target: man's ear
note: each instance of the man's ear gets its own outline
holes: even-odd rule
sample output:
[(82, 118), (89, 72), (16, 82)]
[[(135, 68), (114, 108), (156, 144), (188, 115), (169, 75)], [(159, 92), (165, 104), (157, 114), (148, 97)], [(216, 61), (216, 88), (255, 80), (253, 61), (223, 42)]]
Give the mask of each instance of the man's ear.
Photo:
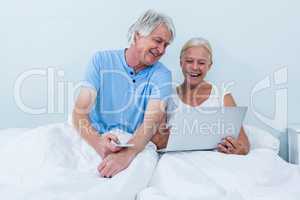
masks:
[(140, 33), (136, 32), (134, 34), (134, 43), (139, 39), (140, 39), (141, 36)]

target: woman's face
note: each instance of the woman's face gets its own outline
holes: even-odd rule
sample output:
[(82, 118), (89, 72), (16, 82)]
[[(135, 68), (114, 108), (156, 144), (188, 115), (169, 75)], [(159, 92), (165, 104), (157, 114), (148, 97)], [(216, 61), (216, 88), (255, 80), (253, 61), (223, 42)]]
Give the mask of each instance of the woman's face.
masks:
[(185, 82), (191, 86), (196, 86), (202, 82), (207, 73), (210, 68), (211, 65), (210, 54), (205, 47), (192, 47), (187, 49), (181, 58), (180, 63), (185, 80)]

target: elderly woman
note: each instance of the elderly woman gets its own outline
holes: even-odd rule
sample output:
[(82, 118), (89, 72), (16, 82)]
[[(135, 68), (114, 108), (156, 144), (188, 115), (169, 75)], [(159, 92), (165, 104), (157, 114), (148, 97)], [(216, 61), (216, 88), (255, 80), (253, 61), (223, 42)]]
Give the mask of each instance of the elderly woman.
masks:
[[(201, 109), (202, 107), (215, 106), (236, 106), (233, 95), (225, 91), (224, 94), (216, 95), (218, 93), (216, 89), (214, 89), (213, 85), (205, 80), (206, 75), (211, 68), (213, 62), (212, 59), (212, 50), (211, 46), (207, 40), (200, 38), (192, 38), (184, 44), (181, 50), (180, 57), (180, 64), (184, 79), (183, 83), (174, 89), (174, 94), (168, 105), (168, 117), (178, 114), (177, 109), (184, 109), (188, 107), (193, 107), (196, 109)], [(246, 155), (249, 151), (249, 142), (243, 128), (241, 128), (238, 138), (228, 137), (224, 138), (218, 145), (217, 150), (227, 154), (239, 154)], [(167, 129), (161, 134), (157, 133), (152, 140), (156, 144), (159, 149), (165, 147), (167, 142), (169, 129)], [(163, 129), (160, 129), (160, 133), (162, 133)]]
[[(162, 155), (159, 161), (148, 188), (140, 192), (138, 196), (138, 200), (163, 199), (236, 199), (241, 200), (239, 193), (232, 189), (237, 184), (246, 184), (237, 179), (241, 176), (249, 173), (244, 165), (249, 165), (250, 161), (239, 162), (242, 160), (247, 160), (247, 156), (240, 156), (248, 154), (249, 150), (249, 141), (242, 127), (237, 138), (229, 137), (225, 138), (219, 143), (217, 148), (218, 152), (210, 151), (196, 151), (167, 153)], [(183, 83), (175, 88), (172, 97), (168, 103), (167, 112), (167, 117), (169, 122), (176, 114), (185, 114), (184, 110), (191, 107), (199, 110), (204, 107), (229, 106), (236, 106), (233, 96), (228, 91), (223, 94), (219, 94), (212, 84), (205, 80), (206, 75), (212, 67), (212, 48), (207, 40), (200, 38), (192, 38), (183, 46), (180, 55), (180, 64), (184, 79)], [(151, 140), (160, 148), (165, 148), (170, 130), (162, 127)], [(235, 171), (237, 171), (237, 176), (233, 175)]]
[[(242, 127), (237, 138), (225, 138), (218, 146), (218, 152), (214, 151), (195, 151), (166, 153), (161, 156), (148, 187), (139, 193), (137, 200), (150, 200), (154, 199), (165, 200), (217, 199), (220, 200), (244, 200), (249, 199), (253, 200), (264, 199), (280, 200), (291, 194), (287, 199), (295, 199), (299, 198), (299, 189), (293, 186), (299, 182), (299, 169), (289, 165), (279, 158), (277, 154), (271, 150), (267, 149), (256, 149), (249, 151), (249, 144), (248, 139)], [(172, 122), (174, 115), (184, 114), (184, 110), (188, 107), (193, 107), (196, 109), (213, 106), (236, 106), (235, 102), (231, 94), (225, 91), (221, 96), (213, 85), (205, 80), (206, 75), (212, 66), (212, 50), (207, 40), (199, 38), (193, 38), (186, 43), (181, 50), (180, 59), (180, 63), (184, 77), (184, 82), (174, 90), (174, 94), (168, 106), (168, 121)], [(152, 141), (157, 143), (160, 149), (166, 144), (168, 134), (156, 134)], [(168, 129), (165, 129), (166, 133), (168, 133)]]

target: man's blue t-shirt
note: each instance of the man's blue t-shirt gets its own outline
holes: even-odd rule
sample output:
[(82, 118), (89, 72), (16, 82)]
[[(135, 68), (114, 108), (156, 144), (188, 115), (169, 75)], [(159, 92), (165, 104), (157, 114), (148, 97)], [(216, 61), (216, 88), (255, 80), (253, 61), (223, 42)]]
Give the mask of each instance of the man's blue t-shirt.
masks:
[(93, 88), (98, 92), (94, 106), (89, 114), (90, 119), (93, 127), (102, 134), (113, 129), (120, 129), (129, 133), (134, 133), (136, 129), (140, 126), (144, 119), (144, 113), (150, 99), (159, 99), (166, 102), (172, 91), (171, 81), (171, 73), (162, 63), (158, 62), (145, 68), (137, 73), (134, 72), (133, 68), (128, 66), (125, 59), (125, 49), (120, 50), (106, 51), (98, 52), (93, 56), (88, 65), (84, 80), (84, 86)]

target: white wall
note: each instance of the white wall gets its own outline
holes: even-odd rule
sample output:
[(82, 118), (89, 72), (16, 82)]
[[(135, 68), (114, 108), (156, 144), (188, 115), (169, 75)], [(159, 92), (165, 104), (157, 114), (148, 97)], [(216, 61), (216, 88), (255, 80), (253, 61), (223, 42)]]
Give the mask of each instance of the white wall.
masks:
[[(0, 3), (0, 72), (2, 76), (0, 87), (1, 91), (1, 105), (2, 111), (0, 128), (17, 127), (33, 127), (44, 124), (62, 121), (67, 118), (67, 99), (61, 99), (62, 95), (57, 94), (57, 87), (64, 86), (66, 98), (68, 93), (67, 84), (75, 84), (81, 79), (86, 63), (93, 52), (99, 49), (114, 49), (126, 46), (126, 35), (129, 25), (146, 9), (152, 8), (162, 11), (173, 18), (177, 31), (177, 37), (174, 43), (169, 47), (166, 55), (162, 60), (174, 73), (174, 79), (180, 82), (181, 76), (178, 61), (179, 49), (186, 40), (194, 36), (200, 36), (205, 37), (211, 41), (214, 51), (214, 66), (208, 78), (219, 85), (235, 81), (232, 90), (238, 104), (249, 106), (247, 122), (267, 128), (272, 127), (279, 130), (285, 126), (285, 115), (289, 116), (289, 122), (300, 122), (298, 103), (300, 98), (297, 88), (298, 73), (300, 73), (298, 55), (300, 51), (299, 34), (300, 29), (297, 25), (300, 18), (299, 9), (300, 5), (299, 1), (286, 0), (244, 1), (240, 0), (216, 1), (192, 0), (182, 1), (166, 0), (162, 1), (156, 0), (147, 1), (135, 0), (130, 1), (118, 0), (103, 1), (99, 0), (81, 1), (62, 0), (42, 1), (34, 0), (22, 1), (13, 0)], [(55, 78), (54, 99), (56, 103), (51, 108), (52, 95), (47, 97), (47, 86), (46, 76), (32, 76), (23, 82), (21, 93), (23, 102), (32, 107), (38, 108), (43, 106), (48, 109), (48, 113), (36, 115), (26, 113), (15, 103), (14, 90), (15, 83), (22, 73), (33, 69), (45, 70), (49, 75), (54, 68)], [(269, 87), (259, 92), (254, 95), (254, 107), (248, 104), (254, 87), (262, 80), (270, 75), (270, 81), (274, 83), (273, 76), (276, 71), (283, 68), (276, 79), (284, 82), (279, 86)], [(289, 108), (287, 113), (284, 92), (289, 88), (288, 104)], [(279, 89), (282, 93), (278, 94), (283, 101), (275, 103), (275, 94)], [(285, 80), (284, 67), (288, 67), (288, 84)], [(58, 104), (62, 106), (62, 112), (58, 112)], [(284, 113), (275, 113), (281, 107)], [(50, 107), (46, 107), (48, 98)], [(52, 67), (48, 72), (46, 67)], [(267, 86), (265, 81), (262, 86)]]

